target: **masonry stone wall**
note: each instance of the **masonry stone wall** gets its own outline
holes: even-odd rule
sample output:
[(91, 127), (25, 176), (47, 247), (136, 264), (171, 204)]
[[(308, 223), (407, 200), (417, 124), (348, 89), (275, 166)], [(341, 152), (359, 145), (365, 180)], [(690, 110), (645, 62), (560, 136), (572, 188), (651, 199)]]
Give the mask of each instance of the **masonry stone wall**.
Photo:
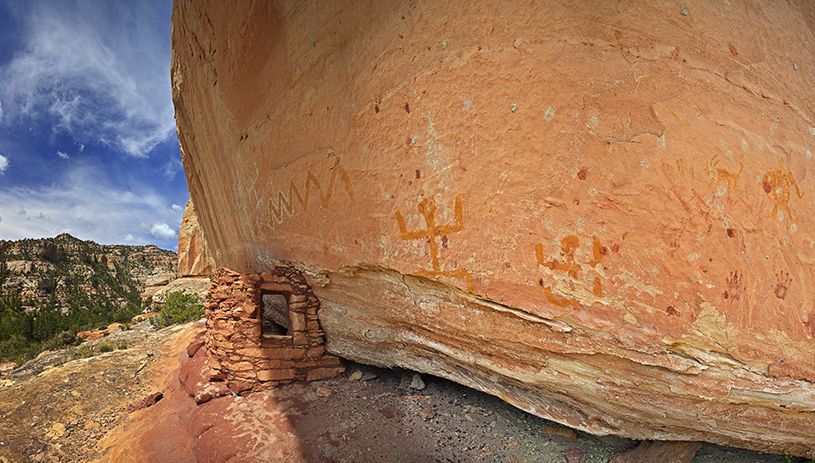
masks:
[[(298, 270), (285, 264), (278, 264), (271, 273), (253, 274), (240, 274), (224, 268), (219, 268), (209, 288), (209, 301), (206, 305), (207, 329), (205, 341), (209, 355), (210, 377), (215, 380), (225, 380), (233, 392), (254, 391), (272, 388), (282, 384), (303, 380), (309, 381), (325, 379), (341, 374), (344, 370), (339, 358), (326, 354), (323, 345), (324, 335), (320, 328), (318, 317), (319, 302)], [(288, 304), (289, 327), (285, 334), (263, 333), (263, 294), (279, 294), (284, 296)]]

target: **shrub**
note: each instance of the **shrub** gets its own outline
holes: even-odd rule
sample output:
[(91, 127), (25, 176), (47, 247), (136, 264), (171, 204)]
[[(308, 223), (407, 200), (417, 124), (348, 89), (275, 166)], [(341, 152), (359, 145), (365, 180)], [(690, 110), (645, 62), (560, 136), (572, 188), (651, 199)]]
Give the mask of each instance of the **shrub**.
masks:
[(158, 328), (163, 328), (174, 324), (187, 322), (201, 318), (204, 314), (204, 310), (196, 294), (191, 294), (180, 291), (167, 293), (160, 314), (151, 318), (151, 323)]
[(93, 350), (90, 346), (86, 345), (82, 345), (77, 349), (76, 354), (78, 357), (85, 358), (92, 357), (94, 354)]
[(21, 353), (18, 356), (15, 360), (16, 366), (18, 367), (35, 358), (35, 354), (29, 350), (26, 350)]
[(114, 350), (114, 348), (112, 344), (105, 342), (101, 342), (98, 347), (98, 351), (103, 353), (106, 352), (110, 352)]
[[(788, 463), (791, 463), (797, 460), (798, 461), (805, 461), (803, 459), (803, 458), (796, 459), (796, 457), (791, 454), (785, 449), (784, 449), (779, 452), (785, 459)], [(809, 460), (805, 460), (806, 463), (815, 463), (815, 459), (807, 459)]]
[(66, 345), (73, 344), (76, 340), (76, 336), (69, 332), (65, 331), (64, 331), (59, 334), (57, 338), (60, 344), (62, 345)]
[(59, 349), (61, 347), (58, 338), (54, 337), (44, 341), (40, 345), (38, 351), (55, 350)]

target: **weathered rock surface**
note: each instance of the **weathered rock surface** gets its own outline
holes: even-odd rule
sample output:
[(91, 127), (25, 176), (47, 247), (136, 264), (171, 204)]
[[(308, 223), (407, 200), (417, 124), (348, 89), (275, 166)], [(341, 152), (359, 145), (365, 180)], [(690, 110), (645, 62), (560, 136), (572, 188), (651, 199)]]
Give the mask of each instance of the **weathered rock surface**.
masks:
[(174, 292), (182, 292), (190, 294), (196, 294), (201, 302), (203, 303), (208, 292), (207, 289), (211, 280), (208, 276), (197, 276), (195, 277), (185, 277), (179, 278), (159, 287), (152, 296), (152, 300), (154, 304), (163, 304), (167, 294)]
[[(101, 339), (109, 335), (117, 332), (122, 329), (121, 323), (112, 323), (102, 330), (102, 328), (91, 330), (77, 332), (77, 337), (81, 338), (85, 341), (96, 341)], [(134, 319), (137, 317), (133, 317)]]
[[(102, 341), (88, 342), (78, 347), (45, 353), (12, 372), (3, 375), (0, 386), (0, 462), (15, 462), (60, 461), (83, 462), (92, 461), (101, 456), (105, 449), (96, 447), (100, 438), (127, 419), (127, 404), (139, 401), (155, 392), (162, 377), (172, 370), (177, 353), (203, 327), (199, 325), (176, 326), (157, 331), (148, 323), (133, 326), (131, 330), (114, 332)], [(116, 351), (101, 353), (99, 347), (103, 342), (117, 346)]]
[(526, 410), (593, 433), (623, 435), (643, 439), (700, 440), (815, 457), (815, 279), (814, 151), (815, 147), (815, 6), (810, 2), (693, 2), (685, 8), (671, 2), (503, 4), (366, 2), (258, 2), (240, 9), (192, 0), (178, 0), (173, 13), (173, 85), (178, 131), (191, 197), (217, 264), (244, 273), (266, 273), (280, 260), (303, 270), (321, 303), (320, 319), (330, 352), (366, 363), (403, 366), (453, 379), (500, 396)]
[(202, 230), (199, 224), (192, 201), (190, 199), (186, 205), (179, 231), (178, 262), (178, 273), (183, 276), (194, 275), (215, 275), (216, 267)]

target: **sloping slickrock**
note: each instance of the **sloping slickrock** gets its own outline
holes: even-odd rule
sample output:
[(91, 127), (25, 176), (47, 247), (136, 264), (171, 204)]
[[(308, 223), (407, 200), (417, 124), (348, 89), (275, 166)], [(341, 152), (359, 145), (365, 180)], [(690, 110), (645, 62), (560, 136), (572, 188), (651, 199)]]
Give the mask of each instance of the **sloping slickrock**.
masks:
[(812, 205), (815, 140), (815, 6), (810, 2), (694, 2), (684, 6), (668, 2), (429, 2), (416, 5), (393, 1), (258, 2), (238, 8), (192, 0), (177, 0), (173, 12), (173, 92), (184, 165), (197, 216), (218, 265), (246, 273), (265, 272), (284, 260), (304, 271), (322, 305), (320, 314), (329, 352), (362, 362), (403, 367), (450, 378), (502, 397), (525, 410), (592, 433), (623, 435), (640, 439), (700, 440), (815, 457), (815, 279), (815, 216)]
[(198, 221), (193, 203), (190, 199), (186, 205), (180, 226), (179, 233), (178, 260), (178, 273), (183, 276), (198, 275), (215, 275), (216, 267), (205, 238)]
[(198, 295), (200, 301), (204, 301), (207, 290), (211, 280), (208, 276), (202, 276), (188, 277), (190, 276), (176, 279), (160, 287), (152, 296), (152, 302), (162, 304), (169, 293), (180, 292)]
[(161, 383), (163, 394), (162, 400), (149, 407), (135, 411), (101, 439), (96, 447), (104, 454), (96, 461), (116, 463), (184, 463), (261, 462), (303, 462), (301, 445), (285, 412), (272, 395), (256, 394), (247, 398), (225, 397), (198, 405), (190, 395), (208, 387), (201, 371), (206, 361), (205, 349), (199, 349), (191, 360), (186, 349), (181, 346), (179, 355), (165, 359), (166, 375)]
[[(162, 377), (174, 368), (175, 354), (186, 346), (196, 333), (203, 330), (202, 324), (170, 327), (156, 332), (148, 323), (134, 326), (132, 330), (115, 332), (104, 340), (121, 348), (107, 353), (98, 353), (99, 342), (88, 342), (79, 347), (44, 354), (15, 371), (4, 375), (0, 385), (0, 462), (43, 462), (59, 461), (82, 462), (92, 461), (104, 454), (104, 449), (96, 446), (100, 438), (123, 422), (127, 415), (126, 406), (162, 390), (153, 377)], [(84, 358), (80, 353), (95, 350), (97, 355)], [(122, 350), (123, 344), (131, 347)], [(133, 461), (144, 461), (134, 457)]]

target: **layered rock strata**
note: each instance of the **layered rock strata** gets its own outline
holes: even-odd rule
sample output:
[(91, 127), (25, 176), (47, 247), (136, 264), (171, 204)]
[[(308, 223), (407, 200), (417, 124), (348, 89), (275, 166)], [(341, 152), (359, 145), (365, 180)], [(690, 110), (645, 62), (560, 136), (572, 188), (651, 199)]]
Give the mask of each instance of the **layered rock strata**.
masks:
[[(341, 374), (344, 370), (339, 358), (325, 353), (322, 333), (317, 313), (320, 305), (301, 273), (288, 266), (279, 264), (269, 273), (249, 275), (236, 273), (223, 268), (219, 269), (209, 289), (210, 302), (206, 304), (207, 329), (205, 338), (210, 368), (209, 378), (226, 381), (230, 392), (258, 391), (300, 380), (314, 381), (328, 378)], [(288, 326), (286, 333), (276, 333), (265, 326), (263, 299), (263, 294), (276, 295), (286, 298)]]
[[(64, 233), (53, 238), (29, 239), (14, 241), (0, 240), (0, 298), (5, 298), (13, 312), (17, 310), (15, 301), (18, 297), (23, 304), (22, 309), (29, 312), (42, 309), (58, 310), (64, 315), (71, 311), (102, 304), (106, 305), (113, 301), (113, 305), (123, 307), (128, 303), (139, 305), (140, 300), (131, 298), (132, 292), (140, 292), (142, 299), (150, 296), (158, 289), (158, 285), (165, 285), (177, 277), (176, 269), (177, 265), (176, 253), (153, 246), (101, 245), (91, 241), (84, 241)], [(88, 297), (95, 301), (89, 303)]]
[(526, 410), (590, 432), (647, 439), (698, 440), (815, 457), (815, 217), (813, 213), (815, 130), (815, 6), (810, 2), (639, 2), (474, 3), (470, 2), (258, 2), (241, 8), (192, 0), (177, 0), (173, 12), (173, 88), (179, 137), (191, 197), (216, 262), (241, 273), (268, 273), (282, 260), (302, 269), (320, 303), (327, 351), (362, 362), (404, 367), (447, 377), (498, 395)]

